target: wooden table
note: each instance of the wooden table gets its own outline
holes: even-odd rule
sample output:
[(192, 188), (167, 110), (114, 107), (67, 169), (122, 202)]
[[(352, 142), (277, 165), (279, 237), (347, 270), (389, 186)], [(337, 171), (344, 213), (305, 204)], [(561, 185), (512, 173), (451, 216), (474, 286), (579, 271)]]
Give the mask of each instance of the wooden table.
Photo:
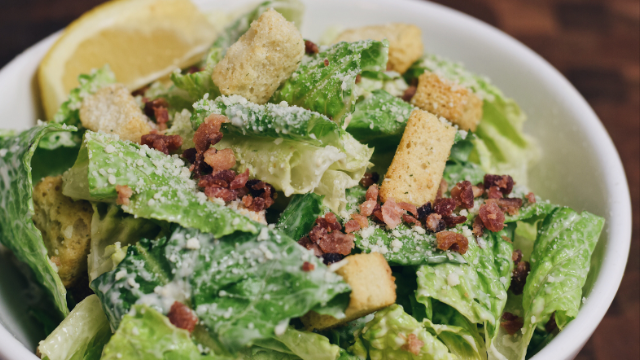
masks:
[[(633, 201), (633, 238), (630, 257), (621, 287), (605, 318), (580, 354), (577, 359), (640, 359), (640, 122), (640, 2), (635, 0), (439, 0), (437, 2), (469, 14), (499, 28), (513, 36), (540, 54), (563, 73), (585, 97), (603, 122), (617, 147), (625, 167)], [(46, 36), (62, 28), (85, 11), (102, 2), (98, 0), (0, 0), (0, 68), (22, 51)]]

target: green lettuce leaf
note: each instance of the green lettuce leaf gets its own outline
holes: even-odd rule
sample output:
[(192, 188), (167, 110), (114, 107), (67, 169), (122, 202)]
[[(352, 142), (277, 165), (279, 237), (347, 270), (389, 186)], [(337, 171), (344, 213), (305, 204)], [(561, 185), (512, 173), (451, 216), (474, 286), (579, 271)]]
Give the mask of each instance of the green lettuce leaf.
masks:
[(83, 99), (87, 96), (93, 94), (105, 86), (115, 83), (115, 76), (107, 64), (103, 68), (92, 70), (90, 74), (81, 74), (78, 78), (79, 86), (71, 90), (68, 99), (62, 103), (51, 121), (56, 123), (69, 125), (77, 127), (80, 131), (75, 133), (65, 132), (52, 133), (45, 136), (40, 142), (39, 147), (44, 149), (53, 150), (62, 147), (78, 148), (82, 139), (83, 129), (80, 119), (79, 112)]
[[(236, 233), (218, 239), (211, 235), (192, 230), (177, 228), (170, 237), (152, 241), (144, 239), (134, 245), (129, 246), (125, 259), (112, 271), (105, 273), (92, 282), (91, 287), (101, 299), (107, 315), (114, 329), (133, 304), (140, 303), (150, 305), (166, 314), (174, 301), (180, 301), (193, 307), (213, 344), (218, 344), (223, 351), (235, 352), (260, 339), (268, 339), (285, 331), (290, 318), (299, 317), (320, 304), (327, 304), (337, 295), (349, 291), (349, 286), (337, 275), (333, 273), (319, 260), (287, 236), (262, 226), (258, 234)], [(315, 270), (308, 272), (301, 271), (305, 260), (315, 265)], [(343, 309), (349, 304), (345, 300)]]
[(427, 330), (437, 337), (448, 347), (450, 351), (461, 359), (468, 359), (487, 360), (487, 354), (483, 338), (479, 333), (476, 324), (472, 323), (452, 307), (434, 300), (433, 322), (428, 319), (424, 319), (423, 323)]
[(285, 101), (291, 105), (296, 105), (325, 115), (337, 123), (342, 125), (347, 115), (353, 111), (358, 95), (355, 90), (356, 76), (363, 71), (381, 71), (385, 69), (388, 58), (388, 44), (387, 40), (379, 41), (368, 40), (350, 43), (342, 42), (330, 47), (313, 56), (305, 56), (300, 66), (292, 75), (272, 96), (271, 102), (278, 103)]
[(323, 197), (313, 193), (309, 193), (302, 195), (296, 195), (292, 196), (290, 203), (280, 216), (276, 227), (294, 240), (298, 240), (310, 232), (317, 218), (324, 215), (326, 211), (323, 205)]
[(0, 137), (0, 166), (3, 174), (0, 178), (1, 197), (3, 206), (0, 215), (1, 242), (14, 253), (18, 260), (28, 265), (33, 272), (34, 277), (50, 296), (56, 313), (61, 318), (68, 314), (66, 298), (66, 291), (57, 273), (49, 259), (40, 231), (36, 228), (32, 220), (32, 215), (34, 211), (32, 197), (33, 186), (32, 177), (32, 159), (41, 139), (50, 134), (76, 131), (75, 127), (62, 124), (49, 123), (38, 125), (17, 135)]
[[(376, 313), (374, 319), (366, 324), (360, 333), (356, 342), (349, 350), (360, 358), (381, 359), (433, 360), (448, 359), (457, 359), (438, 338), (425, 329), (422, 324), (406, 313), (401, 306), (394, 304)], [(402, 347), (410, 334), (416, 335), (418, 340), (423, 344), (417, 355)]]
[(216, 359), (216, 356), (203, 356), (190, 338), (188, 331), (176, 327), (163, 315), (151, 307), (143, 305), (135, 305), (130, 313), (124, 316), (120, 326), (104, 349), (101, 360), (133, 359), (146, 360), (210, 360)]
[(63, 192), (66, 196), (93, 201), (115, 202), (117, 198), (116, 185), (127, 185), (134, 191), (130, 199), (130, 204), (122, 207), (125, 212), (141, 218), (174, 222), (187, 227), (191, 227), (220, 236), (237, 231), (257, 231), (255, 222), (227, 207), (208, 200), (204, 194), (198, 190), (196, 182), (190, 179), (190, 172), (178, 155), (169, 156), (148, 147), (126, 141), (122, 141), (111, 135), (87, 131), (77, 160), (72, 169), (65, 174)]
[(341, 348), (330, 343), (328, 338), (316, 333), (305, 331), (300, 331), (290, 327), (282, 335), (276, 336), (269, 339), (261, 340), (257, 341), (253, 348), (260, 348), (267, 349), (281, 353), (295, 356), (300, 359), (305, 360), (334, 360), (338, 358)]
[(109, 324), (100, 304), (98, 297), (94, 295), (90, 295), (75, 306), (71, 312), (46, 339), (39, 343), (38, 350), (42, 358), (50, 360), (99, 360), (104, 346), (109, 340), (111, 336), (111, 331)]

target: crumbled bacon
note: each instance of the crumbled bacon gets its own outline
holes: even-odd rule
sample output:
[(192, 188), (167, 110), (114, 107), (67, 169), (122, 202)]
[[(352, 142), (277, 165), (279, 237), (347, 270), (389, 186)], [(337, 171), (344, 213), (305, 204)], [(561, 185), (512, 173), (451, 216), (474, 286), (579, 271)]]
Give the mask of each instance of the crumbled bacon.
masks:
[(214, 148), (210, 148), (204, 152), (204, 162), (213, 168), (213, 171), (217, 171), (231, 169), (236, 163), (236, 159), (232, 149), (226, 148), (228, 149), (217, 150)]
[(501, 192), (499, 187), (495, 186), (491, 186), (487, 191), (487, 198), (490, 199), (499, 199), (503, 197), (503, 193)]
[(422, 227), (422, 223), (419, 221), (413, 216), (407, 214), (403, 214), (402, 217), (403, 221), (408, 224), (413, 224), (417, 226)]
[(465, 254), (468, 249), (468, 239), (464, 235), (457, 233), (449, 231), (441, 231), (436, 233), (437, 247), (438, 249), (455, 251), (461, 254)]
[(305, 53), (311, 55), (317, 54), (319, 52), (319, 48), (316, 44), (309, 40), (305, 40)]
[(459, 224), (466, 222), (467, 218), (466, 216), (458, 216), (446, 215), (448, 216), (443, 216), (442, 218), (446, 225), (446, 227), (453, 227)]
[(361, 82), (362, 77), (359, 73), (356, 77), (355, 83), (357, 84)]
[(508, 175), (494, 175), (486, 174), (484, 177), (484, 188), (487, 189), (493, 186), (497, 186), (500, 190), (505, 196), (511, 193), (514, 185), (514, 182), (512, 177)]
[[(342, 233), (340, 230), (342, 227), (334, 214), (329, 212), (323, 217), (317, 218), (314, 226), (306, 237), (300, 240), (299, 243), (309, 249), (313, 249), (317, 256), (328, 253), (334, 253), (344, 255), (350, 254), (351, 250), (354, 246), (355, 235)], [(317, 252), (313, 244), (318, 246)], [(354, 221), (357, 226), (358, 224)]]
[(405, 202), (399, 202), (401, 203), (397, 203), (397, 206), (413, 215), (413, 216), (417, 216), (417, 211), (416, 206)]
[(446, 192), (448, 188), (448, 185), (445, 179), (443, 178), (441, 181), (436, 195), (436, 199), (439, 199), (443, 197)]
[(456, 206), (456, 204), (454, 200), (450, 198), (438, 198), (434, 203), (433, 209), (435, 213), (437, 213), (442, 216), (452, 215), (451, 214)]
[(502, 199), (498, 199), (497, 203), (500, 208), (504, 211), (505, 211), (510, 215), (517, 215), (519, 212), (519, 208), (522, 207), (523, 201), (522, 199), (518, 198), (500, 198)]
[(345, 234), (339, 231), (334, 231), (325, 236), (319, 239), (318, 244), (321, 250), (325, 253), (337, 253), (343, 255), (349, 255), (354, 246), (354, 240), (355, 238), (353, 234)]
[(229, 188), (233, 190), (243, 188), (248, 180), (249, 174), (249, 169), (246, 169), (245, 172), (240, 174), (236, 175), (229, 185)]
[(324, 64), (326, 67), (329, 66), (329, 60), (328, 59), (324, 59)]
[(484, 225), (480, 217), (476, 216), (473, 223), (472, 227), (472, 231), (474, 235), (479, 237), (483, 236), (484, 230)]
[(356, 213), (352, 213), (351, 216), (352, 219), (358, 222), (359, 225), (361, 229), (367, 228), (369, 224), (367, 218), (367, 217), (364, 216)]
[(367, 189), (366, 194), (365, 196), (366, 200), (370, 200), (377, 201), (378, 197), (379, 191), (377, 184), (373, 184)]
[(186, 160), (190, 163), (192, 164), (196, 162), (196, 158), (197, 152), (195, 148), (190, 148), (183, 151), (182, 158)]
[(197, 315), (188, 307), (180, 302), (175, 301), (172, 305), (167, 315), (168, 318), (171, 323), (178, 328), (193, 332), (198, 321)]
[(182, 146), (182, 139), (180, 135), (161, 135), (153, 131), (152, 132), (141, 137), (141, 144), (149, 147), (168, 155), (169, 153), (174, 151), (178, 149)]
[(359, 205), (360, 213), (360, 214), (366, 217), (372, 215), (377, 204), (378, 203), (374, 200), (368, 200)]
[(148, 101), (142, 100), (145, 101), (144, 110), (144, 113), (150, 118), (155, 117), (156, 122), (160, 131), (166, 130), (169, 118), (168, 113), (168, 103), (164, 98), (159, 98), (154, 100)]
[(349, 234), (350, 233), (357, 231), (361, 229), (359, 222), (355, 220), (350, 220), (346, 222), (344, 227), (345, 229), (345, 233)]
[(530, 271), (530, 266), (529, 262), (522, 260), (521, 255), (517, 264), (514, 260), (514, 268), (512, 274), (512, 279), (510, 287), (510, 290), (516, 295), (522, 294), (524, 287), (526, 283), (526, 278)]
[(209, 198), (219, 198), (226, 202), (231, 202), (237, 198), (237, 194), (235, 191), (227, 189), (227, 188), (211, 186), (204, 189), (205, 195)]
[(310, 237), (306, 236), (297, 241), (299, 242), (297, 243), (304, 247), (308, 250), (312, 250), (314, 253), (314, 255), (318, 257), (323, 255), (322, 251), (317, 244), (310, 239)]
[(133, 192), (131, 188), (127, 185), (116, 185), (117, 198), (116, 203), (118, 205), (129, 205), (130, 203), (130, 199), (133, 194)]
[(500, 323), (501, 327), (505, 329), (505, 330), (510, 336), (516, 333), (523, 327), (524, 323), (523, 319), (509, 312), (505, 312), (502, 316)]
[(313, 271), (315, 269), (315, 265), (307, 261), (305, 261), (302, 266), (302, 271), (307, 272)]
[(426, 221), (428, 215), (429, 216), (433, 211), (432, 206), (430, 202), (427, 202), (427, 203), (417, 209), (417, 216), (418, 220), (422, 221)]
[(376, 171), (372, 173), (365, 173), (363, 177), (360, 181), (360, 185), (366, 188), (368, 188), (373, 185), (377, 183), (379, 180), (379, 175)]
[(431, 231), (436, 233), (441, 231), (445, 229), (446, 225), (442, 219), (442, 216), (436, 213), (431, 213), (426, 219), (426, 227)]
[(403, 100), (406, 102), (410, 102), (414, 96), (417, 91), (417, 87), (415, 86), (409, 86), (404, 92), (402, 96), (402, 100)]
[(199, 178), (198, 185), (199, 187), (204, 188), (214, 186), (226, 188), (229, 187), (230, 183), (235, 179), (236, 175), (235, 171), (227, 169), (227, 170), (216, 171), (211, 174), (205, 175)]
[(222, 134), (220, 130), (222, 124), (229, 122), (228, 118), (222, 115), (213, 114), (208, 116), (195, 132), (193, 140), (195, 144), (195, 147), (198, 152), (203, 152), (210, 148), (213, 145), (217, 144), (222, 138)]
[(254, 198), (250, 195), (245, 195), (242, 199), (242, 201), (245, 207), (248, 208), (252, 205), (253, 199)]
[(418, 339), (417, 335), (410, 333), (407, 337), (404, 345), (401, 346), (402, 350), (409, 352), (415, 355), (419, 355), (423, 346), (424, 346), (424, 342)]
[(474, 198), (481, 197), (484, 193), (485, 190), (484, 187), (483, 183), (479, 183), (476, 185), (472, 186), (472, 189)]
[(393, 198), (389, 198), (382, 206), (381, 210), (382, 212), (382, 217), (384, 222), (389, 228), (393, 229), (402, 222), (401, 216), (402, 214), (402, 209), (398, 205)]
[(250, 206), (248, 206), (248, 209), (255, 212), (259, 212), (269, 207), (268, 205), (267, 207), (267, 202), (264, 198), (260, 197), (254, 197), (256, 198), (252, 198), (252, 201)]
[(474, 195), (473, 188), (472, 184), (468, 181), (463, 181), (458, 183), (452, 188), (451, 193), (451, 198), (455, 201), (455, 205), (466, 209), (470, 209), (474, 207)]
[(522, 259), (522, 257), (523, 255), (521, 250), (517, 249), (512, 252), (512, 262), (513, 260), (514, 264), (518, 264)]
[(484, 226), (491, 231), (496, 232), (501, 231), (504, 227), (504, 222), (505, 218), (504, 214), (497, 204), (492, 202), (481, 205), (478, 216), (479, 216)]
[(380, 224), (385, 224), (384, 218), (382, 213), (382, 209), (380, 205), (378, 204), (376, 204), (376, 206), (373, 211), (373, 220)]
[(536, 203), (536, 199), (534, 193), (532, 192), (530, 192), (526, 194), (526, 197), (528, 201), (530, 204), (534, 204)]
[(328, 231), (340, 230), (343, 228), (342, 227), (334, 213), (329, 212), (323, 217), (318, 217), (316, 220), (316, 225), (326, 229)]

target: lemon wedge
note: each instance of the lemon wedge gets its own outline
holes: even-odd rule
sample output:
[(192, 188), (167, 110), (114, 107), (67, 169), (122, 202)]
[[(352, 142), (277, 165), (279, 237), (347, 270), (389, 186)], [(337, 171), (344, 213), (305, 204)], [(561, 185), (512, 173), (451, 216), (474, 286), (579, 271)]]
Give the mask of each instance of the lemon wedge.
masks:
[(61, 36), (47, 53), (39, 67), (38, 78), (43, 103), (47, 119), (52, 119), (60, 104), (65, 101), (70, 90), (78, 86), (77, 78), (79, 74), (87, 73), (108, 63), (116, 76), (117, 81), (123, 84), (130, 90), (134, 90), (165, 76), (178, 67), (183, 68), (199, 61), (216, 36), (216, 27), (188, 0), (114, 0), (101, 5), (84, 14), (65, 29)]

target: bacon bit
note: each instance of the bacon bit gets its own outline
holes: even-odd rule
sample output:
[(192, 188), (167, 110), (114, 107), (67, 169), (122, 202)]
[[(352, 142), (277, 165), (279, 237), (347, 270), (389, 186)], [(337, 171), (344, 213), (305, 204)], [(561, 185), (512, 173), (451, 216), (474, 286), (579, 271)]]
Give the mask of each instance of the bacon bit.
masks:
[(318, 247), (318, 245), (313, 242), (309, 237), (305, 236), (298, 241), (298, 245), (299, 244), (308, 250), (312, 250), (314, 252), (314, 256), (318, 257), (323, 255), (323, 254), (322, 250)]
[(198, 322), (198, 317), (190, 308), (183, 304), (177, 301), (175, 301), (172, 305), (168, 314), (167, 315), (168, 318), (173, 325), (181, 329), (187, 330), (191, 333), (195, 328), (195, 327)]
[(462, 224), (462, 223), (466, 222), (467, 218), (466, 216), (455, 216), (449, 215), (447, 216), (443, 216), (442, 218), (446, 225), (446, 227), (453, 227), (458, 224)]
[(365, 196), (366, 200), (372, 200), (377, 201), (378, 197), (379, 191), (377, 184), (372, 184), (368, 189)]
[(475, 236), (479, 237), (483, 236), (484, 230), (484, 225), (480, 217), (476, 216), (473, 223), (472, 227), (472, 231)]
[(169, 120), (168, 108), (164, 107), (154, 107), (153, 109), (157, 125), (158, 125), (158, 130), (163, 131), (167, 129), (167, 124)]
[(307, 261), (305, 261), (302, 266), (302, 271), (307, 272), (313, 271), (315, 269), (315, 265)]
[(403, 350), (411, 353), (415, 355), (419, 355), (424, 344), (421, 340), (418, 339), (417, 335), (411, 333), (407, 335), (406, 343), (400, 348)]
[(210, 186), (228, 188), (230, 183), (235, 179), (236, 175), (235, 171), (231, 170), (221, 170), (208, 175), (205, 175), (200, 178), (198, 182), (198, 186), (202, 188), (212, 187)]
[(514, 264), (518, 264), (522, 259), (523, 254), (522, 254), (521, 250), (517, 249), (512, 252), (512, 262), (513, 260)]
[(243, 205), (247, 208), (248, 208), (252, 205), (253, 201), (253, 197), (250, 195), (245, 195), (242, 199)]
[(229, 122), (228, 118), (222, 115), (213, 114), (208, 116), (196, 131), (193, 139), (196, 149), (200, 154), (207, 150), (213, 145), (217, 144), (222, 138), (222, 133), (220, 133), (221, 124)]
[(520, 262), (519, 260), (515, 265), (512, 274), (512, 279), (510, 289), (516, 296), (522, 294), (524, 287), (526, 283), (526, 278), (530, 271), (530, 266), (529, 262), (523, 261), (520, 257)]
[(457, 233), (449, 231), (443, 231), (436, 233), (437, 247), (438, 249), (455, 251), (461, 254), (465, 254), (468, 249), (468, 239), (464, 235)]
[(509, 312), (505, 312), (502, 316), (502, 320), (500, 324), (505, 330), (509, 335), (513, 335), (519, 331), (523, 327), (524, 323), (523, 319)]
[(366, 217), (372, 215), (377, 204), (378, 203), (374, 200), (368, 200), (359, 205), (360, 213), (360, 214)]
[(204, 189), (204, 192), (207, 197), (211, 199), (215, 198), (219, 198), (227, 203), (232, 201), (237, 198), (237, 194), (234, 190), (230, 190), (222, 187), (216, 187), (212, 186)]
[(311, 55), (317, 54), (319, 52), (319, 48), (316, 44), (309, 40), (305, 40), (305, 53)]
[(446, 216), (451, 215), (456, 206), (456, 204), (454, 200), (450, 198), (440, 198), (435, 201), (433, 208), (434, 212), (437, 213), (442, 216)]
[(367, 228), (369, 225), (367, 218), (367, 217), (364, 216), (356, 213), (352, 213), (351, 216), (352, 219), (358, 222), (359, 225), (361, 229)]
[(491, 202), (490, 203), (484, 204), (480, 207), (478, 216), (480, 217), (484, 226), (491, 231), (496, 232), (501, 231), (504, 227), (504, 222), (505, 218), (504, 214), (500, 208), (495, 203)]
[(325, 253), (337, 253), (343, 255), (349, 255), (354, 246), (354, 240), (355, 238), (353, 234), (345, 234), (339, 231), (335, 231), (325, 236), (321, 237), (317, 243), (321, 250)]
[(333, 213), (329, 212), (323, 217), (318, 217), (316, 220), (315, 225), (325, 229), (329, 232), (342, 229), (342, 227)]
[(417, 209), (417, 216), (418, 220), (422, 221), (426, 221), (428, 215), (429, 216), (433, 211), (432, 206), (430, 202), (427, 202), (427, 203)]
[(487, 189), (493, 186), (497, 186), (500, 190), (505, 196), (511, 193), (514, 185), (514, 182), (512, 177), (508, 175), (494, 175), (486, 174), (484, 177), (484, 188)]
[(468, 181), (458, 182), (452, 189), (451, 192), (451, 198), (455, 200), (456, 206), (462, 207), (466, 209), (470, 209), (474, 207), (474, 197), (473, 188), (472, 184)]
[(148, 98), (143, 98), (144, 106), (144, 112), (147, 117), (151, 118), (155, 116), (155, 109), (158, 108), (168, 108), (168, 102), (163, 98), (159, 98), (152, 100), (146, 99)]
[(381, 206), (378, 204), (377, 203), (376, 207), (373, 212), (373, 220), (381, 224), (385, 224)]
[(446, 225), (444, 221), (442, 220), (442, 216), (436, 213), (431, 213), (426, 219), (426, 225), (429, 230), (435, 233), (439, 232), (445, 229)]
[(546, 324), (545, 326), (545, 330), (549, 333), (550, 333), (557, 329), (557, 324), (555, 320), (555, 312), (553, 312), (549, 320)]
[(422, 223), (412, 216), (411, 215), (403, 214), (402, 217), (403, 221), (407, 223), (408, 224), (413, 224), (417, 226), (422, 227)]
[(402, 209), (410, 213), (414, 216), (417, 216), (417, 210), (415, 206), (411, 204), (405, 202), (401, 202), (396, 204)]
[(361, 229), (359, 222), (355, 220), (350, 220), (346, 222), (344, 227), (345, 229), (345, 233), (349, 234), (350, 233), (357, 231)]
[(398, 205), (393, 198), (389, 198), (382, 206), (381, 210), (382, 212), (382, 217), (384, 222), (389, 228), (393, 229), (402, 222), (401, 217), (402, 213), (402, 209)]
[(415, 86), (409, 86), (404, 92), (402, 96), (402, 100), (409, 103), (414, 96), (417, 90), (417, 87)]
[(355, 83), (357, 84), (361, 82), (362, 77), (361, 74), (358, 74), (356, 77)]
[(526, 197), (528, 201), (530, 204), (534, 204), (536, 203), (536, 199), (534, 193), (532, 192), (530, 192), (526, 194)]
[(440, 183), (436, 196), (436, 200), (442, 198), (443, 196), (446, 192), (448, 188), (448, 185), (445, 179), (443, 178)]
[(519, 208), (522, 207), (523, 201), (522, 199), (516, 198), (500, 198), (502, 199), (498, 199), (497, 203), (500, 208), (504, 211), (505, 211), (510, 215), (517, 215), (519, 212)]
[(236, 163), (236, 159), (232, 149), (223, 149), (219, 151), (214, 148), (210, 148), (204, 152), (204, 162), (211, 166), (214, 171), (218, 171), (231, 169)]
[(474, 199), (483, 195), (485, 190), (484, 187), (483, 183), (479, 183), (476, 185), (472, 186), (472, 188)]
[(328, 59), (324, 59), (324, 63), (325, 67), (328, 67), (329, 65), (329, 60)]
[(377, 183), (379, 180), (379, 175), (376, 171), (372, 173), (365, 173), (360, 181), (360, 185), (366, 188), (368, 188), (373, 185)]
[(248, 180), (249, 174), (249, 169), (246, 169), (245, 172), (237, 175), (235, 177), (230, 183), (229, 188), (233, 190), (243, 188)]
[(133, 192), (131, 188), (127, 185), (116, 185), (117, 198), (116, 203), (118, 205), (129, 205), (130, 203), (130, 198), (133, 194)]
[(180, 156), (187, 161), (192, 164), (196, 162), (196, 158), (197, 152), (195, 148), (191, 148), (184, 150), (182, 155)]
[(158, 151), (162, 152), (167, 155), (172, 152), (178, 149), (182, 146), (182, 139), (180, 135), (172, 135), (166, 136), (152, 132), (142, 136), (141, 139), (141, 144), (145, 145)]
[(269, 207), (267, 206), (265, 198), (260, 197), (256, 197), (252, 199), (252, 202), (248, 209), (255, 212), (259, 212)]
[(499, 199), (503, 197), (503, 195), (499, 187), (495, 186), (491, 186), (487, 192), (487, 197), (490, 199)]

